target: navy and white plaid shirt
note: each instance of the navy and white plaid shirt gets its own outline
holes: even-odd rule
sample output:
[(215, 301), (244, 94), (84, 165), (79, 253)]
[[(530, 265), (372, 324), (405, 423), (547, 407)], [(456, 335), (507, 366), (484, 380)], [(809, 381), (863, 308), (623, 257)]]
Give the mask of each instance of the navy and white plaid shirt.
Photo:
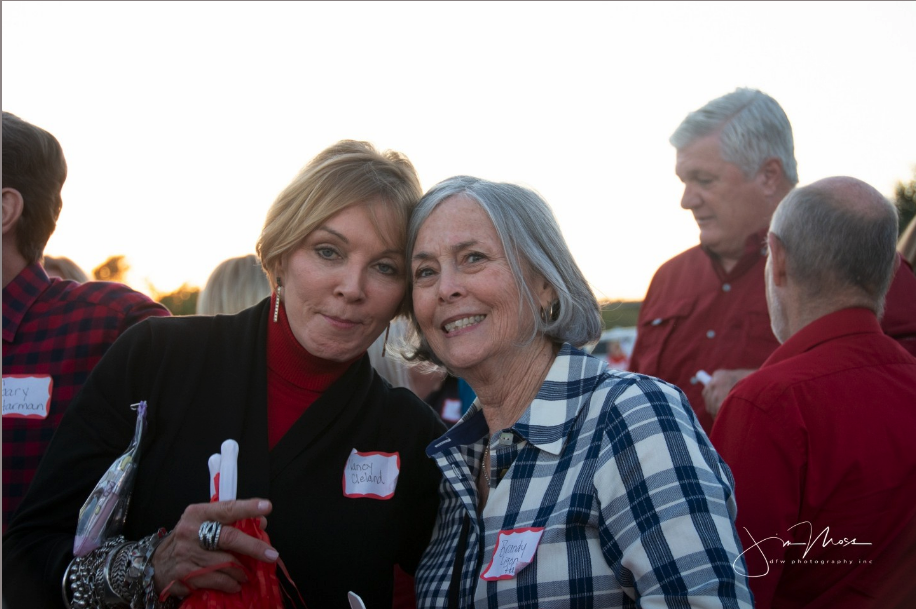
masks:
[[(609, 370), (605, 363), (567, 345), (562, 348), (536, 398), (514, 426), (490, 436), (478, 401), (447, 434), (427, 448), (443, 472), (438, 519), (433, 537), (417, 571), (418, 607), (447, 607), (459, 540), (466, 515), (469, 523), (459, 582), (458, 606), (552, 608), (583, 607), (753, 607), (747, 581), (732, 568), (741, 551), (734, 523), (736, 511), (731, 472), (710, 444), (681, 390), (653, 377)], [(480, 578), (493, 556), (499, 532), (530, 527), (544, 527), (533, 561), (509, 579), (486, 581)], [(488, 501), (482, 513), (478, 512), (477, 476), (487, 440), (491, 442), (491, 480)]]
[(4, 530), (31, 482), (41, 458), (69, 403), (82, 386), (92, 369), (118, 336), (130, 326), (150, 316), (168, 316), (168, 309), (122, 284), (110, 282), (88, 282), (84, 284), (50, 278), (38, 263), (26, 266), (3, 290), (2, 364), (4, 375), (49, 375), (53, 381), (49, 413), (45, 419), (4, 418), (2, 428), (2, 520)]

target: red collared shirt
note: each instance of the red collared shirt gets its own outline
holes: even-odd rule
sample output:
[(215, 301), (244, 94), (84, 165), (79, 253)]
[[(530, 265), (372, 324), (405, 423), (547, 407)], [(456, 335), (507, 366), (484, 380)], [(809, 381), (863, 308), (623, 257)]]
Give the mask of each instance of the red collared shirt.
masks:
[(700, 369), (712, 374), (716, 369), (758, 368), (779, 344), (771, 330), (765, 295), (764, 269), (766, 260), (765, 230), (747, 239), (744, 256), (730, 272), (726, 273), (717, 259), (699, 246), (689, 249), (663, 264), (655, 274), (639, 313), (637, 336), (630, 363), (631, 371), (658, 377), (683, 389), (706, 433), (712, 429), (712, 418), (706, 411), (702, 393), (703, 385), (694, 377)]
[[(731, 271), (726, 273), (716, 257), (697, 245), (662, 264), (653, 278), (639, 313), (637, 336), (629, 367), (633, 371), (657, 377), (676, 385), (683, 390), (707, 434), (712, 430), (712, 418), (707, 412), (702, 395), (703, 385), (695, 376), (699, 369), (711, 374), (720, 369), (757, 369), (779, 345), (771, 329), (766, 301), (764, 272), (766, 259), (765, 243), (766, 229), (748, 238), (743, 257)], [(903, 258), (887, 295), (885, 311), (881, 324), (884, 332), (898, 341), (911, 353), (916, 355), (916, 278)]]
[(107, 282), (75, 282), (49, 278), (40, 264), (31, 264), (2, 290), (3, 310), (2, 349), (3, 375), (50, 375), (53, 382), (48, 416), (44, 419), (3, 417), (2, 427), (3, 487), (2, 519), (4, 529), (32, 480), (40, 459), (71, 400), (82, 386), (92, 369), (115, 339), (130, 326), (148, 317), (169, 315), (168, 309), (122, 284)]
[[(916, 360), (893, 340), (883, 334), (873, 312), (858, 308), (838, 311), (808, 324), (777, 349), (757, 372), (738, 384), (723, 404), (712, 432), (712, 441), (733, 471), (738, 509), (737, 526), (748, 563), (751, 586), (759, 607), (869, 607), (881, 584), (903, 574), (898, 570), (914, 567), (898, 560), (894, 541), (916, 523), (916, 456), (913, 446), (916, 423)], [(802, 544), (784, 547), (783, 542)]]

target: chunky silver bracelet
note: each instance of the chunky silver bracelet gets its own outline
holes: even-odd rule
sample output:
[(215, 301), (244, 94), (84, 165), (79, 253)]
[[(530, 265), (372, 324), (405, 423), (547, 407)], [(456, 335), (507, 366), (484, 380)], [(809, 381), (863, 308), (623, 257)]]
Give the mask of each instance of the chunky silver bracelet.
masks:
[(154, 578), (154, 570), (151, 559), (153, 554), (160, 544), (171, 533), (160, 527), (158, 532), (142, 539), (132, 551), (128, 571), (128, 577), (137, 583), (133, 599), (132, 607), (150, 609), (170, 609), (180, 604), (180, 599), (171, 597), (160, 603), (155, 589)]
[(160, 543), (170, 533), (161, 530), (136, 542), (126, 542), (122, 536), (108, 540), (100, 547), (85, 556), (74, 558), (67, 567), (62, 583), (62, 593), (65, 606), (69, 609), (112, 609), (126, 607), (137, 609), (170, 609), (179, 605), (180, 599), (170, 598), (161, 604), (155, 591), (151, 558)]
[(129, 589), (126, 578), (127, 572), (127, 559), (129, 548), (132, 544), (126, 541), (109, 553), (101, 571), (102, 579), (100, 587), (102, 594), (101, 600), (106, 607), (115, 607), (129, 605)]
[[(85, 556), (74, 558), (67, 567), (62, 583), (62, 594), (65, 606), (69, 609), (87, 609), (107, 606), (102, 604), (102, 587), (101, 582), (104, 578), (104, 564), (110, 553), (124, 544), (124, 536), (119, 536), (105, 542), (102, 546), (94, 550)], [(101, 573), (102, 579), (98, 578)]]

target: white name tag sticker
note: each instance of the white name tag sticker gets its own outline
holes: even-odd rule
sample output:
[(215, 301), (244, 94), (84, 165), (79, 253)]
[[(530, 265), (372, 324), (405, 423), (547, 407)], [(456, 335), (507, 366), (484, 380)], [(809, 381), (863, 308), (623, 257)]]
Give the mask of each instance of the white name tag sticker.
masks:
[(394, 495), (400, 468), (399, 453), (367, 452), (360, 452), (353, 448), (346, 464), (343, 477), (343, 491), (345, 496), (352, 498), (367, 498), (383, 500), (391, 499)]
[(462, 414), (461, 411), (462, 404), (460, 400), (447, 398), (444, 402), (441, 411), (441, 417), (444, 421), (451, 422), (456, 422), (460, 419)]
[(481, 579), (489, 581), (501, 580), (514, 578), (519, 572), (531, 563), (534, 557), (543, 532), (543, 526), (534, 528), (522, 528), (499, 532), (496, 546), (490, 563), (481, 575)]
[(45, 419), (49, 413), (53, 381), (49, 375), (24, 375), (13, 374), (2, 376), (2, 391), (3, 395), (2, 418), (30, 418)]

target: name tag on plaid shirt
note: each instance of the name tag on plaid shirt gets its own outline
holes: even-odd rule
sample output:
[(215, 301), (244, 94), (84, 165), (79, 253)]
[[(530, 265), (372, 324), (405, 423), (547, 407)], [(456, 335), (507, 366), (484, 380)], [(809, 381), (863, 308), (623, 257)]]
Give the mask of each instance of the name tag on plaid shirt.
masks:
[(523, 528), (504, 531), (499, 532), (496, 545), (490, 563), (481, 575), (481, 579), (492, 581), (514, 578), (518, 573), (532, 562), (543, 531), (543, 526), (534, 528)]
[(28, 418), (45, 419), (49, 413), (53, 381), (50, 375), (26, 375), (12, 374), (2, 376), (2, 390), (3, 394), (2, 411), (2, 418)]
[(399, 453), (367, 452), (358, 452), (354, 447), (346, 463), (343, 479), (343, 488), (345, 496), (353, 498), (368, 498), (384, 500), (391, 499), (394, 495), (400, 469)]

